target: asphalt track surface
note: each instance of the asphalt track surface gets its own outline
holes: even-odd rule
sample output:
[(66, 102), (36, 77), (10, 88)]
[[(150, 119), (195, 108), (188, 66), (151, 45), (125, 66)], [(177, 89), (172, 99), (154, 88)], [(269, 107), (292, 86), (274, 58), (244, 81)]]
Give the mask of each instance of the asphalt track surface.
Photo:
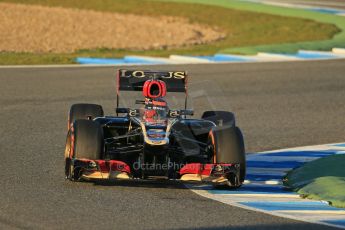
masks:
[[(108, 114), (112, 113), (115, 101), (115, 80), (114, 67), (90, 68), (83, 68), (44, 68), (0, 69), (0, 117), (1, 173), (0, 188), (0, 229), (70, 229), (74, 228), (93, 229), (217, 229), (330, 229), (330, 227), (306, 223), (241, 209), (203, 198), (193, 193), (178, 183), (129, 182), (121, 183), (74, 183), (65, 180), (63, 156), (67, 121), (67, 112), (72, 103), (83, 102), (101, 103)], [(252, 152), (273, 149), (344, 141), (345, 133), (345, 74), (345, 60), (328, 61), (267, 63), (233, 64), (204, 64), (204, 65), (145, 67), (145, 69), (185, 69), (189, 71), (192, 83), (207, 79), (211, 79), (221, 87), (228, 99), (224, 106), (236, 113), (238, 125), (243, 129), (248, 152)]]

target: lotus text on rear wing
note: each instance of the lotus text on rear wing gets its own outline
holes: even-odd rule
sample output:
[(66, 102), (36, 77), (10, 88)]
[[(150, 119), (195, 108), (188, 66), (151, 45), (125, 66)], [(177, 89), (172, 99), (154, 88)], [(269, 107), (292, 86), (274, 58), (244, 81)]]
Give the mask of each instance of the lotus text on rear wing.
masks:
[(172, 72), (174, 71), (168, 72), (152, 72), (140, 71), (136, 71), (120, 70), (120, 77), (125, 78), (132, 78), (130, 77), (139, 78), (153, 78), (172, 79), (170, 78), (179, 79), (184, 79), (186, 76), (186, 72)]

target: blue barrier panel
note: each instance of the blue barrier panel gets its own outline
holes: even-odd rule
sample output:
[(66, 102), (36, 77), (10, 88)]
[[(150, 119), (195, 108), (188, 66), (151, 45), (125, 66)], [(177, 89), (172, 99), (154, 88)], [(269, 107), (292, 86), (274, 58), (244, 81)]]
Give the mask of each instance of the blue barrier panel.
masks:
[(197, 58), (205, 60), (214, 61), (213, 59), (215, 58), (212, 56), (192, 56), (184, 55), (187, 57)]
[(220, 54), (216, 54), (215, 56), (214, 54), (215, 61), (224, 61), (245, 62), (256, 61), (258, 60), (252, 57), (247, 57), (236, 55)]
[(255, 196), (256, 195), (266, 194), (268, 195), (272, 194), (283, 195), (295, 195), (295, 193), (278, 188), (269, 187), (265, 188), (261, 187), (253, 188), (246, 188), (244, 184), (243, 186), (238, 189), (234, 190), (211, 190), (207, 191), (211, 194), (218, 195), (230, 195), (234, 194), (239, 195), (243, 194), (244, 195), (246, 194)]
[(304, 201), (298, 202), (291, 202), (293, 201), (285, 202), (269, 202), (267, 201), (263, 202), (257, 201), (259, 202), (253, 202), (249, 201), (251, 202), (240, 202), (240, 204), (246, 205), (252, 207), (265, 210), (268, 211), (275, 211), (282, 210), (280, 211), (295, 210), (302, 210), (311, 211), (315, 210), (330, 211), (339, 211), (339, 209), (328, 205), (328, 204), (320, 202), (302, 202)]
[(310, 52), (299, 51), (297, 54), (293, 55), (286, 55), (289, 56), (304, 59), (331, 59), (338, 58), (338, 56), (336, 55), (330, 54), (324, 53), (326, 54), (315, 52), (316, 53)]
[[(264, 154), (264, 156), (272, 157), (274, 156), (281, 157), (285, 156), (294, 157), (320, 157), (329, 156), (334, 154), (338, 151), (334, 150), (324, 151), (320, 150), (322, 151), (292, 151), (276, 152)], [(345, 145), (343, 146), (344, 148), (345, 146)]]
[(253, 58), (248, 58), (241, 56), (231, 55), (221, 54), (217, 54), (213, 56), (187, 56), (189, 57), (198, 58), (215, 62), (240, 62), (257, 61)]
[(245, 178), (246, 180), (253, 181), (259, 181), (276, 180), (281, 180), (282, 178), (282, 176), (276, 175), (268, 175), (252, 174), (247, 174)]
[(110, 64), (108, 65), (115, 64), (125, 64), (125, 61), (123, 59), (119, 59), (103, 58), (76, 58), (76, 62), (80, 64)]
[(304, 162), (292, 161), (272, 162), (264, 161), (253, 161), (249, 160), (248, 162), (247, 160), (247, 167), (265, 168), (294, 168), (302, 165), (303, 163)]
[(340, 10), (327, 8), (312, 8), (308, 9), (308, 10), (321, 13), (328, 14), (345, 14), (345, 11), (344, 10)]

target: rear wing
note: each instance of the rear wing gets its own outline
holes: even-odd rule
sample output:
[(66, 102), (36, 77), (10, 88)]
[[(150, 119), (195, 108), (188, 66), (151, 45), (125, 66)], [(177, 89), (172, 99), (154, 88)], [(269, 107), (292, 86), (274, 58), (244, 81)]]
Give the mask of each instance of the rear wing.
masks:
[(117, 109), (119, 105), (120, 91), (142, 91), (145, 82), (150, 79), (161, 80), (165, 82), (167, 88), (167, 92), (178, 92), (185, 93), (186, 97), (185, 98), (185, 109), (187, 106), (187, 72), (183, 71), (157, 71), (131, 70), (119, 69), (117, 72)]
[(151, 79), (160, 80), (164, 81), (166, 84), (168, 92), (187, 92), (187, 73), (184, 71), (150, 71), (128, 70), (120, 69), (117, 74), (118, 86), (118, 91), (141, 91), (145, 82), (146, 81)]

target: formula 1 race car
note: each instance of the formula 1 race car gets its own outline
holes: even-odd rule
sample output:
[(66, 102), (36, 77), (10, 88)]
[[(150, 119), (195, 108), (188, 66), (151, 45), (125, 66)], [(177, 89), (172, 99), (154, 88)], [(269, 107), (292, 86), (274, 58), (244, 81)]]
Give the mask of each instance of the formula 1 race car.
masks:
[[(234, 114), (226, 111), (205, 111), (200, 119), (186, 118), (193, 116), (193, 111), (187, 109), (187, 73), (182, 71), (171, 71), (167, 72), (126, 70), (117, 70), (117, 101), (116, 116), (104, 116), (102, 106), (94, 104), (75, 104), (71, 106), (68, 119), (68, 131), (65, 152), (65, 172), (66, 178), (72, 181), (86, 180), (113, 179), (176, 179), (184, 181), (209, 183), (215, 186), (221, 186), (235, 188), (241, 186), (245, 178), (246, 165), (244, 143), (241, 131), (235, 124)], [(141, 98), (132, 98), (135, 102), (136, 108), (119, 108), (120, 97), (123, 91), (136, 91), (141, 94)], [(166, 95), (172, 93), (184, 93), (184, 109), (177, 110), (169, 107)]]

